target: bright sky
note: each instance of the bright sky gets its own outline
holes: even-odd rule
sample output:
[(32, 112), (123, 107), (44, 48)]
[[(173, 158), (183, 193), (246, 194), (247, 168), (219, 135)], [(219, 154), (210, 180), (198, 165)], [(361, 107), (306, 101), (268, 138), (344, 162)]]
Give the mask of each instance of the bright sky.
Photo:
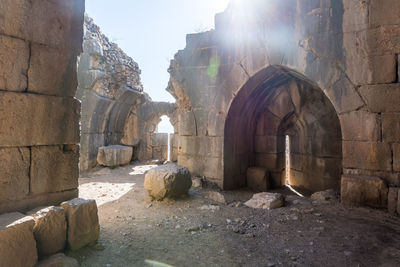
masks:
[(214, 15), (225, 10), (229, 0), (112, 0), (86, 0), (86, 11), (100, 27), (103, 33), (112, 41), (116, 43), (130, 56), (138, 63), (142, 71), (141, 77), (145, 92), (149, 94), (154, 101), (165, 101), (174, 102), (174, 98), (164, 89), (168, 86), (169, 77), (168, 71), (169, 62), (177, 51), (184, 48), (186, 43), (186, 34), (208, 30), (214, 27)]

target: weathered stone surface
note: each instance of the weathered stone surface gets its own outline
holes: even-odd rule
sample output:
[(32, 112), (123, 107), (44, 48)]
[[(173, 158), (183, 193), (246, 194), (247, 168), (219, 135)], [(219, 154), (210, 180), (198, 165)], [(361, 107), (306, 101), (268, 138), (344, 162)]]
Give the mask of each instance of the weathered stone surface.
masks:
[(196, 119), (195, 119), (193, 111), (187, 111), (180, 114), (179, 119), (179, 134), (182, 136), (196, 136), (197, 134), (197, 132)]
[(247, 187), (255, 191), (264, 192), (268, 190), (269, 188), (269, 174), (267, 170), (268, 169), (257, 167), (252, 167), (247, 169), (247, 175), (246, 173), (247, 183)]
[(36, 210), (26, 213), (31, 215), (35, 219), (35, 224), (33, 228), (33, 233), (36, 241), (39, 257), (43, 258), (64, 250), (66, 245), (67, 230), (67, 226), (65, 214), (64, 209), (61, 207), (50, 206), (52, 207), (43, 208), (37, 211)]
[(222, 204), (227, 204), (227, 200), (226, 200), (224, 195), (220, 192), (216, 191), (207, 191), (209, 192), (205, 192), (204, 195), (206, 198), (211, 200), (217, 203)]
[(28, 94), (5, 92), (0, 92), (0, 121), (2, 121), (0, 128), (2, 135), (0, 142), (0, 146), (28, 146), (41, 145), (64, 144), (74, 144), (79, 143), (79, 116), (80, 104), (78, 100), (71, 98), (66, 98)]
[(77, 260), (71, 257), (64, 256), (66, 255), (62, 253), (58, 253), (44, 260), (40, 261), (39, 260), (38, 267), (79, 267), (79, 264)]
[(67, 235), (68, 247), (73, 250), (77, 250), (88, 245), (93, 245), (97, 240), (99, 236), (99, 231), (100, 229), (98, 216), (97, 211), (97, 206), (95, 200), (86, 200), (79, 198), (71, 200), (61, 204), (65, 211), (68, 226)]
[(152, 197), (158, 200), (161, 200), (167, 197), (178, 197), (186, 194), (190, 188), (192, 184), (191, 176), (188, 170), (184, 167), (173, 164), (166, 164), (152, 169), (146, 173), (145, 177), (144, 186), (148, 194)]
[(0, 267), (9, 267), (13, 266), (18, 267), (32, 267), (36, 265), (38, 257), (37, 255), (36, 244), (32, 230), (35, 223), (32, 217), (24, 215), (20, 213), (14, 212), (0, 215)]
[(339, 116), (341, 124), (343, 140), (356, 141), (376, 141), (380, 140), (380, 122), (378, 118), (378, 114), (368, 112), (364, 111), (355, 111), (353, 112), (346, 113)]
[(400, 190), (398, 190), (398, 195), (397, 200), (398, 198), (397, 207), (397, 214), (399, 214), (400, 216)]
[(399, 188), (395, 187), (389, 187), (388, 196), (388, 209), (389, 213), (394, 214), (397, 212), (398, 199), (399, 191), (400, 191)]
[(252, 198), (246, 202), (244, 204), (249, 207), (253, 208), (268, 209), (273, 209), (277, 208), (282, 207), (284, 203), (284, 199), (282, 195), (278, 193), (271, 193), (264, 192), (260, 193), (254, 194)]
[(203, 186), (203, 179), (199, 177), (193, 177), (192, 180), (192, 187), (197, 188), (202, 188)]
[(400, 142), (400, 113), (383, 113), (382, 116), (382, 137), (385, 142)]
[(100, 147), (98, 150), (97, 161), (100, 165), (107, 166), (117, 166), (129, 164), (132, 159), (133, 149), (132, 147), (118, 145), (114, 145), (112, 146)]
[[(2, 36), (0, 34), (0, 58), (2, 59), (0, 62), (0, 90), (17, 91), (24, 91), (27, 86), (27, 78), (26, 74), (28, 69), (29, 51), (28, 43), (22, 40), (14, 38)], [(12, 24), (11, 22), (6, 24)]]
[(357, 168), (371, 170), (386, 170), (390, 171), (392, 169), (391, 164), (391, 150), (389, 144), (385, 143), (377, 142), (352, 142), (343, 142), (343, 166), (346, 168)]
[(30, 154), (29, 148), (0, 148), (0, 167), (1, 171), (0, 178), (0, 203), (10, 202), (14, 201), (19, 198), (24, 198), (29, 192), (29, 178)]
[(152, 141), (151, 145), (154, 146), (167, 146), (168, 144), (168, 133), (154, 133), (151, 135)]
[(400, 112), (400, 105), (398, 105), (400, 98), (400, 83), (395, 83), (393, 84), (387, 84), (371, 85), (361, 86), (359, 90), (361, 95), (366, 102), (370, 110), (377, 113), (382, 112)]
[(400, 19), (398, 15), (400, 12), (400, 2), (395, 0), (388, 0), (384, 1), (370, 1), (370, 22), (372, 25), (393, 24), (398, 24), (400, 23)]
[(47, 95), (68, 96), (73, 97), (77, 88), (76, 65), (77, 56), (68, 49), (55, 49), (43, 45), (33, 44), (31, 47), (31, 55), (28, 75), (29, 83), (28, 91)]
[(396, 171), (400, 171), (400, 144), (398, 143), (394, 144), (393, 145), (393, 169)]
[(49, 192), (56, 192), (70, 190), (78, 187), (78, 183), (79, 171), (78, 167), (79, 161), (79, 146), (75, 145), (60, 145), (56, 146), (40, 146), (31, 148), (32, 161), (31, 168), (31, 192), (34, 194), (39, 194)]
[(311, 195), (311, 199), (318, 200), (324, 200), (322, 201), (329, 200), (335, 200), (339, 197), (337, 197), (337, 193), (333, 190), (332, 189), (328, 189), (328, 190), (316, 192)]
[(341, 182), (341, 200), (343, 204), (358, 205), (367, 205), (372, 207), (381, 208), (386, 208), (388, 199), (388, 188), (385, 182), (381, 179), (377, 177), (363, 176), (355, 176), (343, 175)]

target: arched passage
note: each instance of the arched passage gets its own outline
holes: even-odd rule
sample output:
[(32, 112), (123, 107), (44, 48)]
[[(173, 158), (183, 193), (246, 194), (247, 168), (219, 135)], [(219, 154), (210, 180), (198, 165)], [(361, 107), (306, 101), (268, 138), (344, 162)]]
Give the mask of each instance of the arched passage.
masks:
[(316, 191), (331, 188), (339, 188), (342, 169), (341, 132), (340, 123), (333, 105), (320, 88), (301, 74), (282, 66), (271, 66), (255, 74), (242, 88), (231, 104), (225, 125), (224, 156), (224, 188), (232, 189), (246, 186), (246, 172), (249, 167), (263, 167), (268, 171), (270, 184), (273, 188), (285, 185), (285, 135), (290, 137), (290, 174), (289, 183), (294, 186), (312, 191)]

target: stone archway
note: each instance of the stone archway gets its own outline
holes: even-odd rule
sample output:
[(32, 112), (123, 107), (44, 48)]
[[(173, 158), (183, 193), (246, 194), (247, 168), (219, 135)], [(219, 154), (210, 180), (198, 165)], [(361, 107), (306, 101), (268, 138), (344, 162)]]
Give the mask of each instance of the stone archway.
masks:
[(285, 186), (285, 136), (289, 135), (291, 148), (290, 155), (290, 175), (289, 184), (312, 191), (317, 191), (331, 188), (338, 189), (340, 185), (340, 179), (342, 171), (342, 164), (341, 129), (339, 120), (333, 105), (320, 88), (301, 74), (282, 66), (271, 66), (254, 75), (242, 88), (231, 104), (225, 125), (224, 156), (224, 188), (229, 189), (239, 188), (246, 185), (246, 172), (249, 167), (263, 167), (267, 169), (270, 175), (270, 184), (274, 187)]

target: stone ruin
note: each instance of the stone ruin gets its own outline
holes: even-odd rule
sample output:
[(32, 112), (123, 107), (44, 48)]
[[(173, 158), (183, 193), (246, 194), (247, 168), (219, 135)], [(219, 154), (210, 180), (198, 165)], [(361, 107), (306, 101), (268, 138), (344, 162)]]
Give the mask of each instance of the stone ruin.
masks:
[(99, 146), (123, 145), (134, 147), (133, 159), (144, 161), (165, 155), (165, 137), (153, 134), (162, 115), (168, 115), (176, 131), (171, 138), (173, 160), (185, 167), (195, 176), (201, 176), (227, 190), (245, 187), (248, 168), (262, 168), (267, 172), (271, 188), (285, 185), (285, 138), (290, 136), (290, 184), (313, 192), (332, 188), (341, 191), (341, 202), (399, 211), (400, 163), (400, 70), (399, 65), (400, 43), (400, 2), (396, 0), (335, 0), (254, 0), (245, 7), (250, 17), (238, 14), (233, 0), (225, 12), (215, 15), (215, 30), (187, 35), (186, 47), (177, 53), (168, 70), (171, 76), (167, 90), (176, 98), (176, 104), (154, 102), (143, 92), (138, 65), (100, 32), (90, 19), (84, 17), (84, 0), (31, 1), (27, 0), (1, 0), (0, 8), (0, 214), (15, 211), (26, 212), (39, 206), (59, 205), (63, 201), (77, 197), (79, 169), (86, 172), (95, 166)]
[(134, 160), (144, 161), (156, 158), (163, 161), (167, 160), (167, 154), (164, 147), (168, 145), (168, 140), (162, 135), (154, 133), (162, 115), (168, 115), (174, 125), (176, 104), (171, 103), (153, 102), (149, 96), (144, 92), (140, 77), (141, 72), (137, 63), (123, 52), (115, 43), (110, 42), (106, 36), (101, 33), (100, 29), (89, 17), (85, 15), (84, 26), (83, 52), (78, 58), (78, 85), (76, 96), (81, 102), (80, 171), (88, 171), (98, 164), (97, 159), (98, 149), (103, 146), (122, 145), (134, 147)]

